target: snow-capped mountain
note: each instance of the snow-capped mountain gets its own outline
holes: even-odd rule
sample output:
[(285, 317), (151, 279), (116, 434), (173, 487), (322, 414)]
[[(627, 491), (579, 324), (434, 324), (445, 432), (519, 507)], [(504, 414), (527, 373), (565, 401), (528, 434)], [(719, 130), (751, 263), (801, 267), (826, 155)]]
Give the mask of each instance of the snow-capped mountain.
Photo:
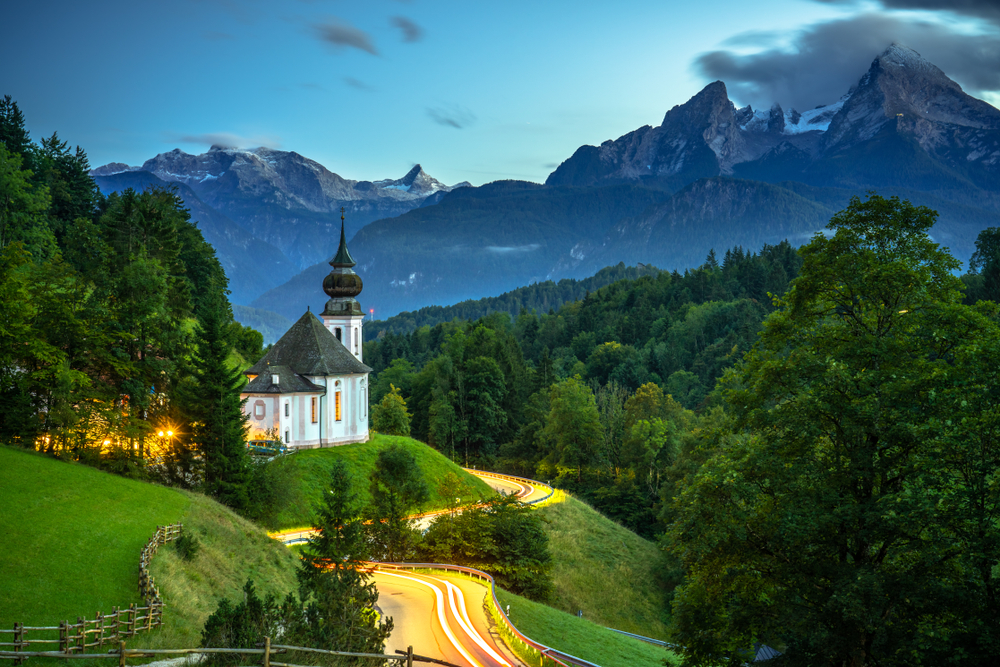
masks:
[(349, 236), (373, 220), (399, 215), (421, 205), (427, 197), (469, 185), (465, 182), (450, 187), (428, 175), (417, 164), (402, 178), (371, 182), (346, 179), (298, 153), (267, 148), (240, 149), (214, 146), (207, 152), (196, 156), (177, 149), (156, 156), (137, 168), (116, 162), (93, 170), (92, 175), (104, 177), (127, 172), (145, 171), (163, 181), (181, 183), (192, 189), (201, 200), (246, 229), (251, 235), (276, 247), (301, 268), (322, 260), (333, 252), (339, 233), (340, 207), (345, 208)]
[[(736, 107), (729, 99), (723, 81), (713, 82), (686, 103), (670, 109), (659, 127), (646, 126), (599, 147), (583, 146), (548, 177), (547, 184), (587, 185), (624, 180), (655, 179), (672, 189), (706, 176), (735, 175), (764, 180), (810, 180), (836, 178), (830, 165), (816, 166), (874, 140), (891, 143), (865, 159), (869, 163), (900, 158), (910, 140), (945, 171), (977, 172), (968, 176), (978, 183), (1000, 183), (1000, 110), (963, 92), (960, 86), (912, 49), (894, 43), (876, 58), (857, 84), (837, 101), (805, 112), (773, 106), (767, 111)], [(840, 183), (857, 181), (842, 168)]]

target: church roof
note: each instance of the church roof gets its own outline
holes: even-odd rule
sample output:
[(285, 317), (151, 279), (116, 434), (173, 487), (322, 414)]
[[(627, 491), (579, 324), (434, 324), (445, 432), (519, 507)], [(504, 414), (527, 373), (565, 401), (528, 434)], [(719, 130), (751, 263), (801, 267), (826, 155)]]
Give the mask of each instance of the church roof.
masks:
[[(277, 394), (288, 393), (323, 393), (325, 388), (312, 382), (291, 370), (288, 366), (276, 365), (270, 365), (261, 373), (256, 376), (247, 386), (242, 389), (241, 393), (248, 394), (273, 393)], [(279, 382), (276, 384), (272, 381), (277, 374)]]
[(295, 373), (305, 376), (325, 376), (349, 374), (368, 374), (372, 369), (358, 360), (322, 323), (313, 313), (307, 311), (272, 347), (264, 357), (244, 373), (258, 376), (269, 373), (269, 366), (286, 366)]

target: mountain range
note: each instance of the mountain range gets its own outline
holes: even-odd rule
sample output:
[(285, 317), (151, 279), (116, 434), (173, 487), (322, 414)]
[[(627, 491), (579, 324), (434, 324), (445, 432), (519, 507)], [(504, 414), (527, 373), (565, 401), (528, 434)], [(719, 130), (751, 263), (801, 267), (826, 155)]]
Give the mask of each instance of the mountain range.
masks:
[[(690, 100), (669, 110), (658, 127), (644, 126), (599, 146), (581, 146), (541, 184), (505, 180), (477, 187), (444, 186), (416, 167), (399, 181), (349, 181), (296, 154), (264, 149), (241, 151), (216, 147), (200, 157), (176, 151), (157, 156), (139, 168), (108, 164), (94, 172), (102, 189), (113, 189), (139, 172), (182, 187), (226, 219), (213, 222), (229, 245), (218, 251), (255, 270), (269, 265), (272, 285), (247, 304), (295, 319), (307, 304), (319, 307), (325, 299), (320, 289), (340, 205), (346, 208), (351, 251), (366, 285), (361, 300), (381, 317), (434, 304), (441, 305), (509, 290), (535, 281), (585, 277), (608, 265), (642, 263), (680, 270), (700, 265), (711, 247), (720, 251), (738, 245), (750, 250), (787, 238), (796, 245), (806, 241), (852, 198), (872, 189), (936, 208), (941, 216), (931, 235), (967, 261), (979, 230), (1000, 224), (1000, 110), (963, 92), (960, 86), (910, 48), (894, 44), (878, 55), (852, 88), (834, 102), (803, 112), (774, 105), (765, 111), (733, 104), (722, 81), (712, 82)], [(241, 293), (244, 299), (264, 284), (254, 283)], [(289, 265), (305, 270), (287, 275)]]

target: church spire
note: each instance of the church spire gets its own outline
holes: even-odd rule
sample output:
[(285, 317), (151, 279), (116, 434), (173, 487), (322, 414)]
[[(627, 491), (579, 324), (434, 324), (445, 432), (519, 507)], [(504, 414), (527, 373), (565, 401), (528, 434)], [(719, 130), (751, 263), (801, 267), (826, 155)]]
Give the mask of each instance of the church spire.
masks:
[(340, 242), (338, 250), (334, 257), (330, 260), (329, 264), (335, 268), (350, 268), (355, 267), (356, 263), (351, 256), (347, 247), (344, 223), (344, 216), (345, 210), (342, 206), (341, 211), (341, 221), (342, 221)]
[(333, 268), (323, 281), (323, 290), (330, 298), (324, 311), (324, 315), (340, 314), (345, 312), (361, 314), (360, 307), (355, 298), (362, 292), (363, 284), (361, 278), (352, 270), (356, 263), (348, 251), (344, 226), (344, 209), (340, 208), (342, 225), (340, 242), (338, 250), (329, 263)]

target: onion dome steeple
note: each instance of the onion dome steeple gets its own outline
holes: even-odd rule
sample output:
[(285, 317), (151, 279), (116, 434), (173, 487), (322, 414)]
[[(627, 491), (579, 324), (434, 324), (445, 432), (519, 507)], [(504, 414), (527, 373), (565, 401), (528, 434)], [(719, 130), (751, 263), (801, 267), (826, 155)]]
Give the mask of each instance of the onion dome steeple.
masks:
[(352, 270), (356, 263), (350, 254), (347, 247), (344, 223), (344, 208), (341, 208), (341, 218), (342, 224), (340, 242), (337, 252), (329, 263), (333, 268), (323, 281), (323, 291), (332, 298), (327, 302), (323, 315), (361, 314), (360, 306), (354, 297), (361, 293), (363, 286), (362, 279)]

